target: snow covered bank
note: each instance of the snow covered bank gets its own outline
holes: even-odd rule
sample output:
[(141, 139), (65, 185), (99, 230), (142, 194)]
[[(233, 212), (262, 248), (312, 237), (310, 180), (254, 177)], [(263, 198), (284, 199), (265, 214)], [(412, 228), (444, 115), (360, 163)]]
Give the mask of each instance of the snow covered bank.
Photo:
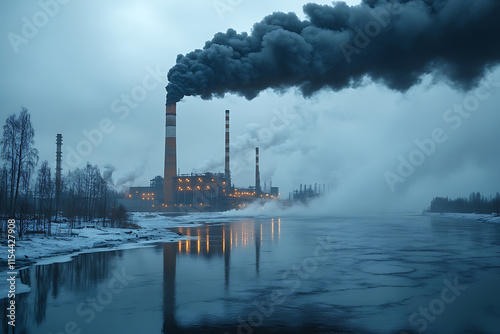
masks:
[[(20, 269), (33, 264), (43, 265), (52, 263), (69, 261), (76, 255), (82, 253), (140, 247), (147, 247), (147, 243), (162, 241), (175, 241), (189, 237), (180, 235), (170, 230), (171, 228), (187, 226), (193, 227), (208, 222), (221, 222), (227, 219), (216, 213), (190, 214), (178, 215), (155, 213), (131, 213), (131, 222), (139, 226), (139, 229), (128, 229), (107, 227), (103, 228), (100, 222), (82, 224), (83, 228), (76, 228), (70, 231), (66, 223), (52, 224), (52, 230), (55, 235), (49, 236), (37, 234), (30, 234), (23, 240), (16, 240), (16, 269)], [(0, 298), (7, 298), (8, 282), (3, 278), (8, 278), (6, 257), (7, 253), (6, 242), (4, 246), (5, 251), (0, 257)], [(23, 285), (18, 278), (15, 286), (18, 294), (30, 291), (30, 287)]]
[(464, 213), (441, 213), (425, 212), (424, 214), (428, 216), (441, 217), (459, 219), (463, 219), (472, 220), (489, 223), (500, 223), (500, 216), (496, 216), (495, 214), (486, 214)]

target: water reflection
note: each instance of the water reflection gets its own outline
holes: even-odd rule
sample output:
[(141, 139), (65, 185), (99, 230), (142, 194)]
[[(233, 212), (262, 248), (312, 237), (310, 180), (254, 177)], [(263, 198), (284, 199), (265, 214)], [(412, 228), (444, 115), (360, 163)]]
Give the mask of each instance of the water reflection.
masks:
[(267, 224), (262, 222), (256, 223), (254, 219), (250, 219), (237, 224), (206, 225), (195, 227), (179, 227), (175, 229), (176, 232), (189, 237), (187, 240), (178, 240), (177, 245), (179, 254), (195, 254), (207, 256), (214, 256), (226, 253), (226, 251), (230, 251), (234, 248), (245, 248), (262, 243), (262, 237), (263, 233), (268, 233), (273, 242), (276, 236), (277, 241), (281, 232), (281, 219), (271, 219), (271, 223)]
[[(178, 256), (193, 256), (207, 258), (224, 258), (224, 286), (227, 291), (230, 283), (231, 253), (237, 249), (244, 249), (255, 246), (255, 274), (259, 274), (261, 250), (264, 235), (268, 236), (270, 244), (279, 241), (281, 230), (281, 219), (262, 220), (249, 219), (238, 223), (204, 225), (195, 227), (177, 227), (174, 231), (190, 238), (186, 240), (179, 240), (177, 244), (171, 243), (162, 244), (163, 250), (163, 333), (192, 333), (198, 331), (203, 332), (211, 328), (205, 325), (183, 328), (176, 319), (176, 312), (180, 312), (176, 306), (176, 279), (180, 280), (177, 270)], [(198, 280), (203, 280), (203, 272), (199, 272)]]
[[(176, 284), (181, 284), (181, 289), (185, 289), (185, 272), (179, 272), (179, 262), (189, 263), (190, 259), (198, 257), (220, 263), (221, 268), (219, 281), (222, 288), (227, 290), (230, 285), (231, 271), (231, 255), (238, 249), (242, 250), (255, 246), (255, 273), (259, 275), (261, 245), (265, 237), (269, 243), (278, 242), (280, 230), (280, 220), (275, 221), (263, 220), (257, 222), (251, 219), (240, 222), (176, 228), (174, 231), (188, 237), (188, 239), (167, 243), (158, 244), (146, 254), (155, 253), (163, 259), (162, 279), (157, 281), (151, 277), (146, 278), (158, 295), (162, 295), (162, 329), (164, 333), (181, 332), (190, 332), (194, 329), (179, 325), (176, 315), (179, 311), (177, 303), (179, 299)], [(62, 303), (67, 303), (67, 316), (77, 318), (83, 326), (82, 320), (75, 311), (79, 304), (96, 295), (96, 291), (112, 278), (112, 271), (124, 265), (131, 268), (138, 267), (133, 261), (116, 261), (123, 258), (124, 252), (133, 252), (134, 250), (111, 251), (80, 254), (68, 262), (32, 266), (19, 272), (20, 280), (31, 288), (30, 293), (16, 295), (16, 331), (20, 333), (37, 333), (42, 329), (48, 328), (54, 332), (60, 331), (68, 320), (61, 316), (55, 319), (54, 312)], [(8, 333), (7, 313), (8, 299), (2, 299), (0, 303), (1, 311), (0, 332)], [(93, 333), (106, 332), (106, 330), (99, 328), (97, 322), (90, 324)], [(201, 272), (191, 279), (203, 280), (205, 275)], [(143, 303), (142, 299), (138, 301), (129, 297), (129, 303)], [(153, 264), (157, 257), (149, 256)], [(106, 308), (100, 317), (105, 318)]]
[[(69, 262), (33, 266), (19, 271), (19, 278), (23, 284), (30, 286), (31, 292), (23, 294), (16, 294), (16, 331), (23, 333), (29, 333), (30, 322), (34, 322), (37, 326), (45, 320), (47, 312), (47, 307), (49, 296), (54, 300), (60, 297), (61, 291), (66, 290), (78, 292), (84, 292), (95, 288), (99, 281), (107, 278), (110, 274), (110, 263), (116, 258), (122, 256), (122, 251), (115, 251), (113, 252), (107, 252), (80, 254)], [(2, 313), (0, 323), (3, 333), (7, 333), (9, 327), (7, 322), (6, 311), (9, 300), (3, 298), (0, 302)]]

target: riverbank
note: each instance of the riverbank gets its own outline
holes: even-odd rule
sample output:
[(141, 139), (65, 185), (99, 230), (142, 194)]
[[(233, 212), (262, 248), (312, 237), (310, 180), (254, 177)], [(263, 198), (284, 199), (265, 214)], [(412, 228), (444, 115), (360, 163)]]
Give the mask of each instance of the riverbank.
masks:
[[(40, 234), (30, 234), (22, 240), (16, 240), (15, 254), (16, 258), (15, 265), (16, 271), (34, 264), (45, 264), (70, 261), (72, 257), (82, 253), (114, 250), (128, 248), (142, 247), (149, 243), (162, 241), (169, 242), (190, 238), (174, 232), (172, 228), (187, 226), (193, 227), (201, 224), (206, 220), (207, 214), (192, 214), (130, 213), (130, 223), (138, 226), (138, 228), (122, 228), (102, 227), (102, 222), (84, 222), (80, 228), (69, 229), (68, 223), (52, 223), (52, 229), (53, 235), (47, 236)], [(3, 278), (7, 277), (7, 242), (3, 240), (1, 244), (3, 251), (0, 263), (0, 299), (7, 296), (7, 281)], [(30, 291), (29, 287), (22, 285), (18, 278), (16, 286), (17, 294)], [(208, 214), (214, 216), (219, 214)]]
[(494, 214), (487, 214), (465, 213), (442, 213), (428, 212), (424, 212), (424, 215), (437, 217), (441, 217), (457, 219), (461, 219), (472, 220), (485, 223), (496, 223), (500, 224), (500, 216), (498, 216)]

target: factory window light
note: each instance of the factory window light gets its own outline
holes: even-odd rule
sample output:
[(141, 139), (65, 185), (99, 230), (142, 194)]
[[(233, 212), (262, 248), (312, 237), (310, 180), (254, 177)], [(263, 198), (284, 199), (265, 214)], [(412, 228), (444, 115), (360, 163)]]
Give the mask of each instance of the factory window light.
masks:
[(179, 182), (182, 182), (182, 179), (178, 179)]

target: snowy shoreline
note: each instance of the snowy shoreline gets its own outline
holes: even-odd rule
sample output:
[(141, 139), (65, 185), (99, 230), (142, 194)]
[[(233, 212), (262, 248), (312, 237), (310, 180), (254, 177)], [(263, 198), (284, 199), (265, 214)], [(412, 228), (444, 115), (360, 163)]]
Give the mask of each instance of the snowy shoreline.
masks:
[[(149, 243), (164, 242), (175, 242), (189, 237), (175, 233), (169, 229), (180, 227), (195, 227), (204, 223), (208, 214), (168, 215), (156, 213), (131, 213), (131, 222), (138, 225), (140, 229), (100, 227), (101, 223), (85, 223), (82, 228), (74, 228), (71, 236), (67, 231), (65, 223), (52, 225), (52, 229), (55, 235), (50, 236), (31, 234), (25, 239), (16, 241), (16, 272), (32, 265), (42, 265), (54, 263), (71, 261), (73, 257), (83, 253), (107, 251), (144, 247)], [(7, 298), (8, 288), (7, 281), (8, 275), (7, 260), (0, 262), (0, 298)], [(29, 292), (30, 288), (22, 284), (17, 277), (16, 284), (16, 294)], [(224, 221), (225, 217), (215, 214), (209, 215), (219, 217)]]
[(436, 217), (449, 218), (456, 219), (471, 220), (488, 223), (500, 223), (500, 217), (493, 214), (487, 214), (465, 213), (442, 213), (428, 212), (424, 212), (424, 215), (429, 216)]

